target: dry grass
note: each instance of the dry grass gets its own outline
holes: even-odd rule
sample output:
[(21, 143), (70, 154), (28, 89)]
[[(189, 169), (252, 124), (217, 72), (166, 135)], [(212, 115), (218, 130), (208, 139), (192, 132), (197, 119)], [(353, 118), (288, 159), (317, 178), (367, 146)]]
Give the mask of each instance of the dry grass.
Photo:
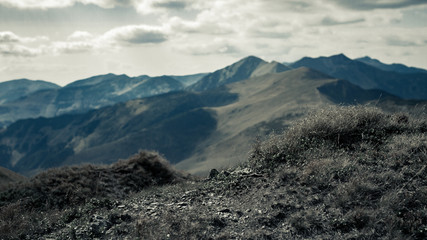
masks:
[(268, 169), (279, 175), (283, 186), (299, 184), (309, 189), (319, 201), (315, 204), (305, 202), (305, 210), (297, 212), (289, 217), (292, 225), (300, 235), (307, 237), (326, 233), (329, 236), (340, 236), (340, 238), (363, 239), (391, 238), (396, 239), (425, 239), (427, 235), (427, 169), (427, 122), (425, 118), (414, 118), (403, 113), (387, 114), (378, 109), (359, 106), (353, 107), (338, 107), (317, 112), (296, 124), (283, 134), (272, 136), (264, 142), (258, 141), (253, 150), (251, 157), (251, 165), (260, 171)]

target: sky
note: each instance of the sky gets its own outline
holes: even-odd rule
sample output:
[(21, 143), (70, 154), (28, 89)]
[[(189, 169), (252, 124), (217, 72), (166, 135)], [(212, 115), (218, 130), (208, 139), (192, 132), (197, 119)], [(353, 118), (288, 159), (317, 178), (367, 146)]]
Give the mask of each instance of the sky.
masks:
[(50, 81), (63, 86), (76, 80), (107, 73), (126, 74), (130, 76), (149, 75), (182, 75), (214, 71), (233, 63), (246, 56), (253, 55), (268, 61), (293, 62), (305, 56), (313, 57), (333, 55), (343, 53), (351, 58), (369, 56), (387, 63), (398, 63), (427, 69), (427, 0), (239, 0), (0, 0), (0, 82), (22, 78)]

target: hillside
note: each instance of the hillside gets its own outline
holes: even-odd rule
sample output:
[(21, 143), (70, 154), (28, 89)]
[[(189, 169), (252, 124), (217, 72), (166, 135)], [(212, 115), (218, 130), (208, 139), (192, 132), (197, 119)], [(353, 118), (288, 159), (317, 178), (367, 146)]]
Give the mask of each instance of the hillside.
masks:
[[(209, 178), (202, 179), (178, 177), (178, 183), (158, 186), (147, 187), (145, 180), (140, 184), (136, 179), (150, 179), (154, 169), (133, 166), (144, 166), (148, 155), (155, 159), (156, 155), (143, 153), (129, 160), (111, 166), (99, 167), (64, 168), (47, 172), (35, 177), (30, 185), (18, 185), (8, 191), (0, 192), (0, 239), (26, 238), (35, 239), (214, 239), (426, 239), (427, 215), (425, 208), (427, 201), (427, 134), (426, 109), (420, 109), (416, 116), (401, 113), (387, 114), (376, 108), (358, 107), (326, 107), (310, 113), (307, 117), (296, 122), (283, 133), (277, 133), (263, 140), (255, 142), (249, 159), (239, 167), (220, 171), (212, 170)], [(122, 186), (141, 187), (132, 194), (113, 194)], [(175, 173), (160, 162), (156, 169), (165, 169), (164, 173)], [(95, 190), (86, 189), (87, 182), (97, 182)], [(119, 173), (127, 180), (118, 182), (115, 173)], [(72, 181), (76, 175), (83, 181)]]
[(382, 90), (399, 97), (406, 99), (414, 99), (427, 100), (427, 73), (421, 72), (404, 74), (404, 73), (385, 71), (360, 61), (350, 59), (342, 54), (326, 57), (312, 58), (306, 57), (290, 65), (295, 68), (302, 67), (308, 67), (320, 71), (333, 77), (346, 80), (365, 89), (377, 89)]

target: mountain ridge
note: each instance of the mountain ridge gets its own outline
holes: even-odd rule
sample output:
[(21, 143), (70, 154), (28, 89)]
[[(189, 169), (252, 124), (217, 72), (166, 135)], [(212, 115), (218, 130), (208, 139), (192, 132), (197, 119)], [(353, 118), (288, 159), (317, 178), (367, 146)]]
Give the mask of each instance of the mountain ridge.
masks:
[(427, 74), (423, 73), (416, 73), (406, 74), (395, 72), (385, 71), (359, 61), (353, 60), (350, 59), (343, 54), (326, 57), (311, 58), (305, 57), (291, 65), (296, 68), (303, 66), (309, 67), (325, 73), (333, 77), (346, 80), (365, 89), (379, 89), (402, 98), (409, 99), (414, 99), (427, 100)]
[(353, 60), (359, 61), (364, 63), (375, 67), (385, 71), (391, 71), (401, 73), (427, 73), (427, 70), (420, 68), (413, 67), (409, 67), (403, 64), (395, 63), (390, 64), (386, 64), (376, 59), (371, 58), (368, 56), (364, 56), (366, 57), (357, 58)]

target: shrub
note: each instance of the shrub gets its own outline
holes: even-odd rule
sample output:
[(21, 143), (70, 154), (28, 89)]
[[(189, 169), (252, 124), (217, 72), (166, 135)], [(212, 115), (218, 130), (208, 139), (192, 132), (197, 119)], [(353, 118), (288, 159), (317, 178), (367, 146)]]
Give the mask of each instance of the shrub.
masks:
[(127, 160), (122, 160), (109, 166), (102, 166), (90, 165), (67, 167), (48, 170), (36, 176), (27, 183), (16, 187), (0, 194), (0, 206), (21, 199), (26, 199), (28, 205), (33, 208), (63, 208), (70, 205), (80, 204), (94, 197), (114, 198), (123, 197), (132, 192), (137, 192), (146, 187), (155, 185), (159, 185), (178, 182), (186, 177), (182, 174), (172, 169), (165, 159), (154, 153), (148, 152), (141, 152)]

